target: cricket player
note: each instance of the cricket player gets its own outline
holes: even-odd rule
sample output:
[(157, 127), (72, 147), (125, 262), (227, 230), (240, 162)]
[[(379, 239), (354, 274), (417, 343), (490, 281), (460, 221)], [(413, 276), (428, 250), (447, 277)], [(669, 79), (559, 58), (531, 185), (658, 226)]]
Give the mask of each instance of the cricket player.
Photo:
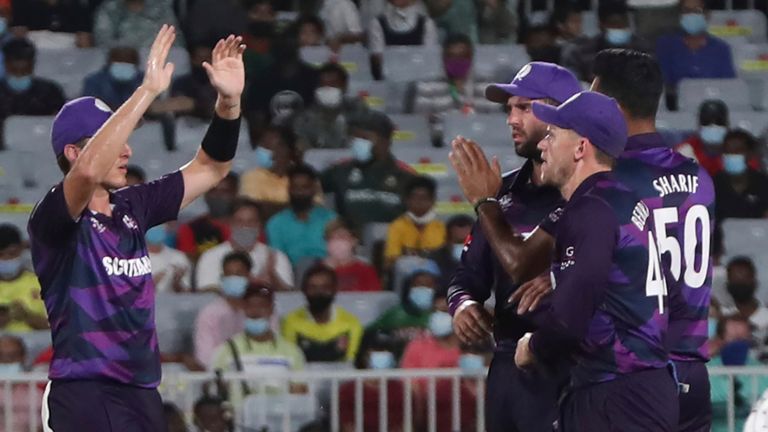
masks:
[(181, 209), (213, 187), (229, 172), (235, 154), (240, 126), (240, 102), (244, 84), (241, 37), (230, 36), (216, 45), (211, 62), (203, 65), (218, 96), (215, 116), (194, 159), (180, 169), (148, 184), (126, 187), (126, 167), (132, 154), (128, 139), (149, 106), (170, 84), (174, 68), (166, 59), (176, 36), (174, 27), (162, 26), (150, 50), (143, 83), (114, 114), (103, 102), (93, 98), (82, 98), (67, 103), (55, 118), (52, 130), (53, 152), (64, 175), (63, 181), (52, 188), (34, 209), (28, 225), (35, 271), (40, 281), (52, 334), (53, 354), (42, 410), (44, 431), (160, 431), (166, 428), (161, 400), (157, 388), (161, 372), (154, 316), (155, 293), (144, 235), (149, 228), (176, 218)]
[[(517, 282), (504, 271), (490, 247), (482, 228), (476, 224), (465, 246), (461, 261), (452, 278), (448, 294), (449, 308), (454, 317), (454, 328), (461, 341), (467, 344), (477, 343), (488, 338), (492, 328), (495, 341), (494, 357), (491, 363), (487, 382), (486, 427), (488, 431), (550, 431), (557, 416), (558, 376), (549, 376), (536, 372), (523, 372), (514, 365), (514, 353), (518, 338), (535, 328), (516, 313), (515, 308), (506, 301), (518, 286)], [(515, 153), (527, 159), (522, 167), (504, 176), (500, 192), (494, 196), (500, 202), (505, 220), (519, 233), (529, 233), (552, 211), (562, 203), (559, 191), (554, 187), (541, 184), (541, 153), (537, 146), (546, 134), (546, 124), (535, 118), (531, 110), (534, 101), (558, 105), (582, 90), (579, 83), (571, 72), (552, 63), (533, 62), (524, 66), (510, 84), (493, 84), (486, 89), (486, 97), (491, 101), (505, 105), (508, 114), (507, 121), (515, 147)], [(497, 300), (493, 320), (482, 306), (493, 292)]]

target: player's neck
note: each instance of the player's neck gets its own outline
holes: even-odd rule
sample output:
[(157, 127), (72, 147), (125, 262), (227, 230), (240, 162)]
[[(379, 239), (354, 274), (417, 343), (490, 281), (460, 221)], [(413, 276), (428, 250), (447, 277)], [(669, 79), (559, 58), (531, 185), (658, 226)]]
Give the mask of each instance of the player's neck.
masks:
[(532, 161), (533, 163), (532, 165), (533, 167), (531, 175), (531, 181), (534, 185), (538, 186), (542, 184), (541, 175), (541, 169), (542, 165), (541, 162)]
[(652, 133), (656, 133), (657, 131), (655, 124), (655, 119), (642, 119), (626, 118), (628, 134), (629, 138), (630, 137), (638, 135)]
[(595, 163), (587, 165), (579, 165), (570, 178), (560, 189), (561, 194), (566, 201), (569, 201), (576, 190), (586, 179), (595, 174), (601, 172), (610, 171), (610, 168)]
[(109, 192), (105, 188), (98, 187), (94, 192), (88, 205), (88, 208), (93, 211), (99, 213), (109, 216), (111, 216), (111, 208), (110, 203)]

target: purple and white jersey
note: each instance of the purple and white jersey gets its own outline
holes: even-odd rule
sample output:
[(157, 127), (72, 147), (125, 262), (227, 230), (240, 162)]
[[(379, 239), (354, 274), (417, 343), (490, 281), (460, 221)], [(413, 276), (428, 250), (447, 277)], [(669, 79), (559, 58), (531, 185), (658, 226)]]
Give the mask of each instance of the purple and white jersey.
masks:
[(155, 294), (151, 265), (143, 236), (148, 229), (177, 217), (184, 192), (183, 176), (179, 171), (147, 184), (132, 186), (111, 193), (112, 217), (85, 209), (76, 222), (69, 214), (63, 190), (63, 182), (56, 186), (38, 203), (32, 214), (28, 225), (34, 268), (40, 282), (52, 333), (53, 354), (48, 377), (53, 380), (89, 379), (110, 380), (146, 388), (156, 388), (161, 378), (159, 352), (154, 318)]
[(695, 162), (666, 147), (661, 136), (654, 132), (630, 137), (614, 171), (616, 178), (637, 193), (653, 215), (654, 224), (652, 228), (661, 258), (670, 300), (670, 325), (668, 338), (671, 359), (679, 361), (705, 361), (709, 359), (707, 347), (707, 327), (712, 279), (712, 270), (710, 249), (714, 222), (715, 193), (712, 180), (706, 171)]

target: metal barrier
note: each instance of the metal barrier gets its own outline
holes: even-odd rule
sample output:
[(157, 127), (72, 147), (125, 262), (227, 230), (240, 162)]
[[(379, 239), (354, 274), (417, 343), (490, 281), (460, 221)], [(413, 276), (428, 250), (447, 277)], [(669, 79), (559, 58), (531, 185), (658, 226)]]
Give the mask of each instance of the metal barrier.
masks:
[[(232, 387), (244, 382), (254, 385), (256, 395), (270, 393), (266, 386), (274, 386), (275, 382), (283, 383), (286, 391), (289, 383), (304, 383), (309, 389), (309, 395), (317, 395), (322, 384), (329, 390), (329, 399), (326, 406), (320, 406), (316, 413), (318, 417), (323, 410), (327, 415), (333, 432), (341, 430), (339, 390), (345, 383), (354, 383), (354, 431), (363, 432), (364, 403), (362, 390), (365, 382), (379, 382), (378, 426), (380, 431), (389, 430), (387, 382), (398, 381), (403, 384), (403, 432), (413, 431), (414, 411), (414, 386), (427, 384), (427, 405), (426, 432), (436, 432), (438, 416), (450, 416), (451, 430), (459, 432), (463, 421), (461, 417), (461, 386), (465, 383), (476, 385), (475, 416), (474, 425), (477, 431), (485, 430), (484, 375), (468, 375), (457, 369), (394, 369), (382, 371), (360, 370), (295, 372), (280, 374), (231, 373), (223, 375), (223, 380)], [(3, 417), (0, 427), (5, 431), (19, 431), (15, 417), (20, 414), (18, 404), (27, 405), (23, 409), (27, 418), (30, 432), (38, 431), (40, 423), (39, 399), (42, 395), (42, 387), (48, 382), (44, 374), (31, 373), (17, 376), (0, 378), (4, 396)], [(710, 367), (710, 378), (727, 379), (727, 392), (726, 407), (728, 432), (736, 432), (736, 414), (734, 384), (737, 379), (741, 381), (746, 391), (742, 391), (751, 407), (765, 389), (760, 387), (768, 382), (768, 367)], [(204, 384), (215, 380), (212, 373), (166, 373), (159, 389), (165, 401), (175, 402), (190, 419), (195, 401), (201, 396), (200, 390)], [(277, 400), (283, 399), (280, 426), (277, 430), (284, 432), (297, 430), (301, 425), (296, 424), (290, 413), (290, 392), (284, 391), (270, 395)], [(442, 380), (450, 381), (451, 395), (450, 412), (438, 412), (437, 383)], [(26, 400), (19, 400), (13, 396), (20, 388), (26, 391)], [(259, 430), (240, 424), (236, 430), (244, 431)], [(240, 411), (235, 418), (242, 419), (244, 414)], [(766, 378), (765, 383), (759, 384), (760, 378)]]

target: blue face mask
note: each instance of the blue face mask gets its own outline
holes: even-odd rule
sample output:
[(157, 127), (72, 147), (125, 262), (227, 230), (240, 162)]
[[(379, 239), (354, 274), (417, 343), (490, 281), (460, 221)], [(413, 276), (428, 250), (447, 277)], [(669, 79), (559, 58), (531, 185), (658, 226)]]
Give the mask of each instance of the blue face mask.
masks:
[(474, 375), (479, 373), (485, 369), (484, 358), (476, 354), (462, 354), (459, 359), (459, 368), (465, 373)]
[(439, 311), (435, 311), (430, 317), (429, 324), (429, 329), (432, 334), (437, 337), (445, 337), (450, 335), (453, 331), (452, 326), (452, 319), (451, 315), (445, 312)]
[(713, 338), (715, 335), (716, 337), (718, 320), (715, 318), (711, 317), (709, 318), (708, 319), (708, 334), (709, 338)]
[(722, 156), (724, 169), (728, 174), (735, 175), (739, 175), (745, 173), (747, 169), (746, 157), (742, 154), (725, 154)]
[(630, 30), (626, 28), (619, 29), (615, 28), (610, 28), (605, 30), (605, 38), (608, 43), (613, 46), (622, 46), (626, 45), (630, 42), (632, 34)]
[(717, 125), (709, 125), (705, 126), (701, 126), (699, 133), (702, 141), (706, 144), (711, 146), (714, 145), (721, 145), (727, 133), (727, 129), (725, 126)]
[(422, 311), (428, 311), (433, 307), (434, 291), (432, 288), (426, 287), (420, 287), (412, 287), (409, 293), (409, 299), (413, 305)]
[(166, 231), (164, 225), (160, 225), (152, 228), (145, 233), (145, 238), (147, 243), (153, 245), (159, 245), (164, 243), (166, 238)]
[(137, 73), (137, 69), (136, 65), (129, 63), (118, 62), (110, 63), (109, 70), (110, 75), (113, 79), (119, 82), (128, 82), (132, 80), (136, 77)]
[(256, 319), (250, 318), (245, 318), (245, 331), (248, 335), (255, 336), (261, 336), (267, 333), (270, 329), (269, 319), (264, 318), (260, 318)]
[(706, 31), (707, 27), (707, 23), (706, 18), (703, 14), (699, 13), (686, 13), (681, 15), (680, 22), (681, 27), (687, 34), (692, 35), (697, 35), (702, 33)]
[(353, 138), (351, 145), (353, 156), (357, 161), (362, 162), (367, 162), (371, 160), (373, 156), (372, 149), (373, 149), (373, 145), (372, 141), (366, 139), (355, 137), (357, 138)]
[(255, 162), (258, 167), (265, 169), (270, 169), (273, 165), (273, 151), (260, 146), (255, 149), (254, 154)]
[(464, 244), (456, 244), (452, 245), (452, 252), (453, 258), (457, 261), (461, 261), (461, 257), (463, 253), (464, 248)]
[(386, 351), (374, 351), (369, 354), (369, 368), (374, 370), (391, 369), (395, 367), (395, 359), (393, 353)]
[(0, 376), (5, 377), (10, 377), (18, 375), (23, 372), (23, 368), (21, 363), (0, 363)]
[(20, 76), (6, 75), (6, 82), (8, 86), (13, 92), (17, 93), (21, 93), (27, 91), (31, 87), (32, 83), (32, 79), (31, 75)]
[(248, 281), (245, 277), (239, 276), (226, 276), (221, 278), (221, 285), (222, 291), (227, 297), (234, 298), (241, 298), (245, 292), (247, 287)]
[(9, 279), (14, 277), (18, 275), (22, 267), (22, 258), (15, 258), (8, 260), (0, 260), (0, 276), (4, 279)]

